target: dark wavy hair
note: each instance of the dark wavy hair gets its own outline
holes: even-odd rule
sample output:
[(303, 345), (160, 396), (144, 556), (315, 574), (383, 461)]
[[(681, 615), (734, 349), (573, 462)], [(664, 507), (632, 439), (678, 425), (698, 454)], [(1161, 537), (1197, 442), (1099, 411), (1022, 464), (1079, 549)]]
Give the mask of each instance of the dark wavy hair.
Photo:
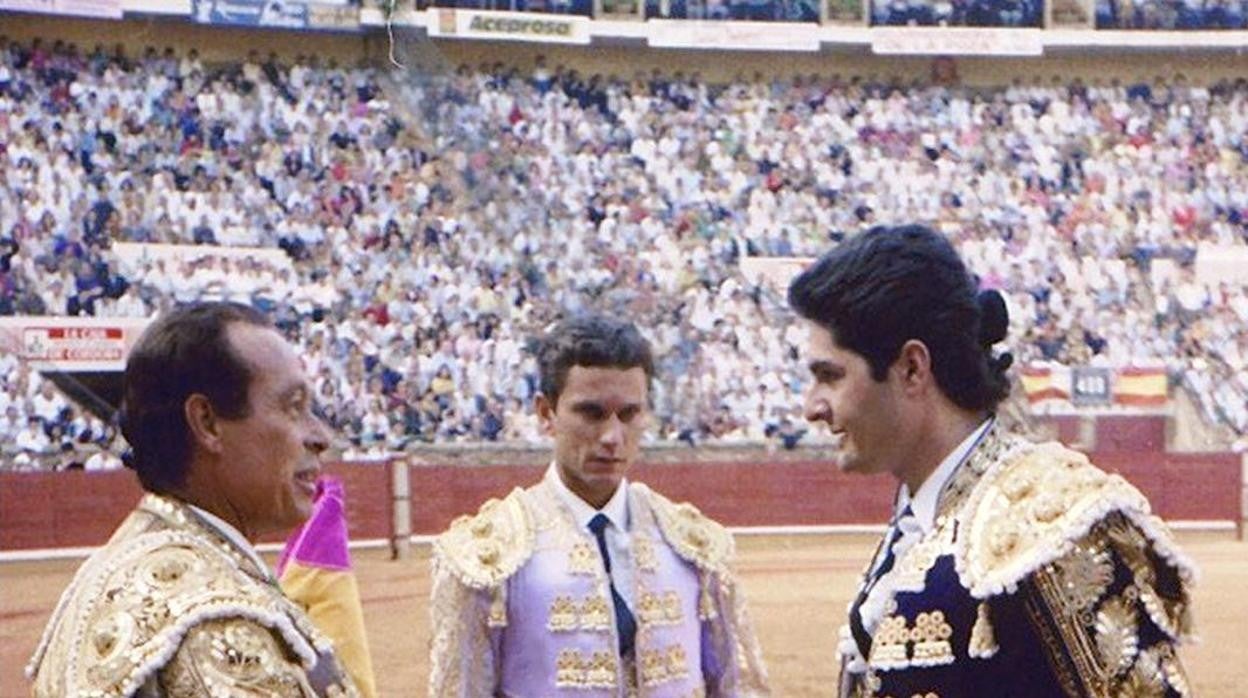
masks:
[(788, 292), (789, 304), (797, 313), (829, 331), (839, 345), (864, 357), (875, 380), (882, 382), (907, 340), (921, 340), (930, 352), (934, 377), (942, 392), (959, 407), (975, 411), (991, 410), (1008, 395), (1010, 386), (1006, 371), (1013, 360), (1009, 352), (994, 357), (992, 346), (1007, 337), (1008, 313), (1003, 297), (995, 291), (977, 292), (976, 282), (947, 238), (919, 224), (893, 227), (877, 226), (849, 239), (832, 249), (793, 281)]
[(150, 492), (167, 493), (183, 485), (192, 454), (192, 437), (185, 416), (185, 401), (193, 394), (205, 395), (219, 415), (231, 419), (247, 417), (251, 370), (235, 355), (225, 331), (233, 322), (271, 328), (269, 320), (258, 310), (240, 303), (195, 303), (177, 308), (155, 321), (143, 334), (129, 355), (124, 375), (120, 428), (131, 449), (125, 463), (135, 470), (143, 487)]
[(575, 315), (560, 322), (541, 339), (537, 352), (541, 393), (555, 406), (566, 383), (568, 373), (573, 366), (604, 367), (626, 369), (640, 367), (644, 370), (648, 384), (654, 378), (655, 368), (650, 344), (633, 324), (596, 313)]

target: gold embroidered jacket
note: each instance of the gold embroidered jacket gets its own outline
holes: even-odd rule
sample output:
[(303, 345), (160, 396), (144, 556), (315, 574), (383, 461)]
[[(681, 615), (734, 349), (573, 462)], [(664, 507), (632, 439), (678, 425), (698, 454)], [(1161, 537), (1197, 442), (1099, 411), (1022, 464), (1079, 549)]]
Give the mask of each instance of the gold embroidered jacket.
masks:
[(865, 645), (847, 628), (842, 630), (842, 695), (941, 698), (957, 696), (1056, 696), (1114, 698), (1187, 696), (1190, 690), (1174, 647), (1192, 633), (1189, 588), (1196, 570), (1180, 551), (1164, 523), (1152, 514), (1147, 500), (1130, 484), (1093, 466), (1084, 456), (1056, 444), (1037, 445), (992, 431), (957, 472), (938, 501), (936, 527), (898, 555), (892, 568), (880, 577), (861, 615), (869, 640)]
[(599, 548), (557, 496), (548, 479), (527, 490), (517, 489), (504, 499), (487, 502), (475, 516), (459, 518), (435, 543), (433, 561), (431, 676), (429, 694), (435, 697), (554, 696), (761, 696), (769, 694), (763, 662), (740, 589), (729, 565), (734, 548), (730, 533), (688, 504), (675, 504), (641, 484), (629, 484), (630, 540), (634, 570), (634, 612), (638, 625), (634, 652), (621, 658), (608, 582)]
[(349, 679), (339, 670), (329, 641), (314, 629), (305, 614), (282, 594), (273, 577), (184, 504), (149, 493), (108, 542), (84, 563), (60, 600), (27, 669), (36, 698), (155, 696), (276, 696), (304, 698), (358, 695)]

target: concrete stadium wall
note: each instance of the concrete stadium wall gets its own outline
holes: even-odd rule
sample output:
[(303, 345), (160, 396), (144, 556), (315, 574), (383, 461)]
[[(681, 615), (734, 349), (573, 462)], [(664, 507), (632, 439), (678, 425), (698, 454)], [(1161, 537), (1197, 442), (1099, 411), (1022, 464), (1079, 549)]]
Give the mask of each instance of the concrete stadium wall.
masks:
[[(730, 526), (801, 526), (845, 524), (881, 524), (887, 519), (895, 486), (888, 477), (862, 477), (842, 474), (827, 462), (638, 464), (631, 476), (678, 500), (691, 500), (707, 514)], [(0, 473), (0, 551), (101, 545), (142, 494), (132, 474), (124, 471), (105, 473)], [(1243, 467), (1240, 457), (1232, 454), (1174, 454), (1114, 452), (1095, 455), (1093, 461), (1135, 483), (1152, 502), (1156, 512), (1168, 520), (1240, 522), (1242, 518)], [(457, 516), (475, 511), (484, 500), (506, 495), (512, 488), (531, 484), (542, 476), (543, 466), (508, 466), (418, 465), (410, 467), (413, 533), (427, 535), (441, 531)], [(345, 479), (351, 537), (356, 540), (387, 538), (390, 533), (391, 492), (389, 468), (383, 465), (335, 464), (328, 471)]]

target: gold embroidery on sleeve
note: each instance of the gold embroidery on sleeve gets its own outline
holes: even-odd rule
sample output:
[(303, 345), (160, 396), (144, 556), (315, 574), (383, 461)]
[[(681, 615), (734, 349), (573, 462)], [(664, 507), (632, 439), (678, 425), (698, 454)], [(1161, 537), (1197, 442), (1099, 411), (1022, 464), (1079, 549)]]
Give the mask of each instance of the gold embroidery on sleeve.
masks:
[(1121, 597), (1113, 597), (1104, 602), (1096, 614), (1095, 627), (1097, 648), (1103, 664), (1114, 674), (1118, 674), (1130, 668), (1138, 652), (1138, 625), (1135, 611), (1130, 601)]

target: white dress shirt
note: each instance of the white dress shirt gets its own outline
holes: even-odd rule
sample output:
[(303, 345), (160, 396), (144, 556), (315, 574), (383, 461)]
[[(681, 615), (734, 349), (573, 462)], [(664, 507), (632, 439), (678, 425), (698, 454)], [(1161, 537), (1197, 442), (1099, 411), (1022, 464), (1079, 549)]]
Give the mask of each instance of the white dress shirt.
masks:
[(924, 535), (935, 527), (937, 507), (941, 495), (945, 487), (995, 420), (990, 416), (974, 430), (950, 452), (918, 489), (912, 497), (906, 485), (902, 485), (896, 508), (900, 512), (908, 503)]
[(550, 479), (559, 498), (571, 511), (579, 527), (593, 536), (588, 524), (599, 513), (605, 514), (610, 523), (605, 530), (606, 545), (611, 559), (611, 578), (616, 590), (631, 610), (635, 610), (633, 581), (634, 575), (632, 563), (628, 498), (628, 483), (626, 479), (622, 479), (614, 494), (601, 510), (595, 509), (570, 490), (563, 481), (556, 464), (552, 463), (545, 476)]

